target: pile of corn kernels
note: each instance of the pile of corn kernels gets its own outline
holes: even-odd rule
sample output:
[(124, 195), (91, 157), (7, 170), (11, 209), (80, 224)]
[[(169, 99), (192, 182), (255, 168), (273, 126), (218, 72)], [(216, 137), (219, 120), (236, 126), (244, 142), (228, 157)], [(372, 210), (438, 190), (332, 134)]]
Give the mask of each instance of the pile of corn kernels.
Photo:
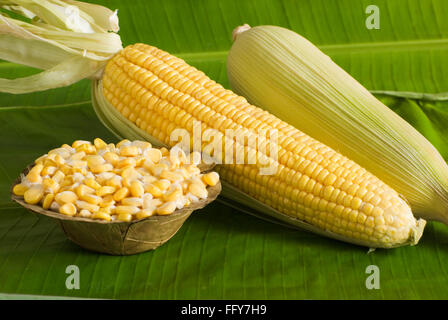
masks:
[(202, 174), (193, 159), (194, 152), (188, 156), (179, 148), (172, 152), (165, 148), (153, 148), (149, 142), (124, 140), (116, 144), (107, 144), (97, 137), (93, 143), (81, 140), (76, 141), (70, 146), (66, 144), (50, 151), (36, 160), (34, 165), (27, 175), (22, 177), (21, 183), (14, 186), (13, 193), (24, 198), (27, 204), (40, 204), (43, 209), (55, 211), (68, 216), (115, 221), (132, 221), (155, 215), (168, 215), (183, 207), (208, 197), (207, 186), (215, 186), (219, 181), (219, 175), (215, 172)]

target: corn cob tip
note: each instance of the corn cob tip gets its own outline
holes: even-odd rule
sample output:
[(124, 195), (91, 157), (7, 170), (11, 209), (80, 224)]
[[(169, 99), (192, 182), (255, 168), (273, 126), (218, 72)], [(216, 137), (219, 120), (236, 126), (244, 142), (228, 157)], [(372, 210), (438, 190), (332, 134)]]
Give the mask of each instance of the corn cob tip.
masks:
[(412, 226), (410, 237), (410, 243), (409, 243), (411, 246), (416, 245), (419, 241), (422, 235), (426, 224), (426, 220), (419, 218), (421, 219), (417, 219), (416, 224), (413, 228)]
[(234, 29), (232, 33), (233, 42), (234, 41), (235, 41), (239, 34), (240, 34), (250, 29), (251, 29), (250, 25), (246, 24), (239, 26)]

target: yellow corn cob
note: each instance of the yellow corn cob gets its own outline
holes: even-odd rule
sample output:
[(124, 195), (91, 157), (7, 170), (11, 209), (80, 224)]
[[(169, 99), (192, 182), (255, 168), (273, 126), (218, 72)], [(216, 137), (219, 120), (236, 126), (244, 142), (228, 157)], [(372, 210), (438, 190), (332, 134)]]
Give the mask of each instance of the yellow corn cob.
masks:
[[(94, 85), (94, 103), (97, 114), (111, 130), (130, 139), (134, 136), (151, 137), (167, 145), (175, 144), (169, 138), (175, 128), (186, 129), (193, 137), (193, 121), (200, 121), (202, 132), (211, 128), (220, 133), (226, 139), (224, 131), (230, 129), (241, 132), (250, 137), (255, 137), (259, 129), (278, 130), (278, 159), (274, 158), (266, 152), (256, 150), (247, 144), (242, 145), (234, 139), (234, 149), (245, 154), (249, 158), (263, 159), (278, 166), (274, 175), (258, 175), (261, 164), (225, 164), (218, 166), (217, 170), (226, 182), (224, 192), (237, 188), (239, 192), (234, 199), (246, 199), (251, 207), (265, 208), (264, 212), (283, 220), (331, 237), (371, 247), (390, 247), (417, 243), (425, 224), (423, 220), (416, 221), (405, 201), (392, 189), (355, 163), (268, 113), (247, 103), (245, 99), (232, 93), (180, 59), (154, 47), (142, 44), (136, 44), (127, 47), (107, 63), (102, 80)], [(276, 143), (270, 138), (266, 138), (267, 145)], [(214, 156), (222, 161), (222, 153)]]

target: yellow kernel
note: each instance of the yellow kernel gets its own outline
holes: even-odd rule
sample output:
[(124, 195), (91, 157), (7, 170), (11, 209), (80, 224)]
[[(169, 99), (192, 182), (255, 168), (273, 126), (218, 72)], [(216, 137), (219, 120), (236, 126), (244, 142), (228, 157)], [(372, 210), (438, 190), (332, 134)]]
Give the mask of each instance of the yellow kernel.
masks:
[(111, 221), (111, 215), (108, 213), (101, 210), (92, 215), (92, 218), (95, 219), (109, 221)]
[(76, 148), (84, 144), (88, 144), (88, 145), (92, 143), (90, 141), (82, 140), (77, 140), (72, 143), (72, 148)]
[(135, 158), (129, 157), (119, 161), (116, 165), (117, 168), (134, 167), (136, 166), (136, 162)]
[(83, 151), (87, 154), (95, 154), (97, 151), (95, 146), (90, 144), (83, 144), (75, 148), (76, 152), (80, 152)]
[(70, 216), (74, 216), (76, 214), (77, 210), (76, 206), (72, 203), (66, 203), (61, 206), (60, 205), (59, 212), (62, 214)]
[(167, 165), (163, 163), (160, 163), (155, 165), (149, 169), (153, 175), (158, 177), (163, 171), (169, 169), (168, 165)]
[(126, 145), (130, 145), (131, 143), (132, 142), (127, 139), (123, 139), (123, 140), (117, 143), (116, 146), (117, 148), (121, 148), (121, 146)]
[(128, 213), (120, 213), (122, 214), (118, 214), (117, 219), (124, 222), (130, 222), (132, 219), (132, 214)]
[(124, 187), (116, 191), (114, 195), (113, 194), (113, 199), (118, 202), (119, 201), (120, 201), (128, 196), (130, 192), (128, 188), (126, 187)]
[(84, 182), (87, 186), (94, 189), (95, 190), (99, 189), (100, 187), (101, 189), (101, 186), (96, 180), (92, 178), (87, 178), (89, 179), (85, 179)]
[(162, 196), (163, 192), (161, 189), (152, 184), (148, 184), (144, 186), (144, 191), (151, 194), (154, 197), (158, 197)]
[(124, 169), (123, 170), (121, 174), (121, 176), (123, 179), (127, 179), (130, 181), (132, 181), (139, 178), (141, 176), (139, 172), (136, 171), (134, 167), (131, 166)]
[(47, 159), (47, 155), (44, 155), (38, 158), (33, 162), (36, 164), (41, 164), (43, 165), (45, 160)]
[(155, 211), (155, 209), (144, 209), (140, 211), (136, 214), (136, 218), (138, 219), (141, 219), (149, 217), (154, 215)]
[(165, 179), (169, 180), (173, 182), (180, 181), (184, 179), (183, 176), (175, 172), (174, 172), (167, 170), (163, 170), (160, 175), (160, 179)]
[(216, 172), (210, 172), (206, 174), (205, 173), (202, 177), (202, 179), (207, 185), (211, 186), (215, 186), (219, 181), (219, 174)]
[(102, 201), (102, 198), (96, 195), (90, 194), (85, 194), (84, 196), (80, 197), (80, 199), (89, 203), (97, 205)]
[(160, 151), (163, 157), (164, 156), (169, 156), (170, 153), (168, 149), (164, 147), (163, 147), (159, 149), (155, 149), (157, 150), (161, 150)]
[(80, 185), (76, 187), (75, 191), (78, 197), (80, 198), (87, 194), (93, 194), (95, 191), (96, 190), (86, 185), (82, 184), (80, 184)]
[(169, 201), (171, 202), (166, 202), (157, 208), (156, 211), (158, 215), (167, 215), (171, 214), (175, 211), (177, 206), (175, 202)]
[(97, 166), (99, 166), (105, 163), (106, 162), (104, 158), (102, 156), (98, 155), (88, 155), (87, 157), (86, 155), (86, 160), (87, 164), (89, 167), (90, 168)]
[(57, 154), (56, 156), (55, 154), (54, 162), (59, 166), (63, 165), (64, 163), (65, 165), (65, 160), (61, 155)]
[(45, 166), (42, 170), (41, 175), (43, 176), (47, 176), (47, 175), (51, 176), (55, 174), (54, 173), (58, 170), (57, 167), (53, 166)]
[(152, 162), (152, 163), (156, 164), (160, 161), (162, 157), (162, 153), (161, 150), (154, 148), (148, 148), (143, 154), (146, 158), (151, 160)]
[(78, 198), (78, 196), (72, 191), (65, 191), (58, 193), (55, 197), (55, 201), (57, 202), (61, 205), (67, 203), (71, 203), (75, 202)]
[(78, 152), (72, 155), (71, 158), (73, 160), (82, 160), (86, 157), (86, 153), (83, 151), (79, 152)]
[(134, 206), (117, 206), (115, 209), (115, 213), (119, 215), (120, 214), (124, 213), (125, 214), (135, 214), (141, 210), (138, 207)]
[(31, 170), (27, 175), (26, 178), (29, 182), (34, 183), (41, 183), (42, 179), (41, 174), (40, 176), (40, 171), (35, 171)]
[(54, 179), (50, 178), (47, 178), (43, 180), (42, 185), (43, 186), (45, 191), (48, 192), (52, 193), (56, 193), (60, 190), (60, 186)]
[(143, 149), (141, 150), (147, 149), (152, 147), (151, 143), (146, 141), (134, 140), (132, 143), (132, 145), (136, 146), (141, 149)]
[(125, 206), (131, 206), (142, 207), (143, 203), (143, 199), (138, 197), (132, 197), (128, 198), (125, 198), (121, 200), (121, 204)]
[(65, 178), (65, 174), (61, 171), (59, 170), (53, 175), (52, 179), (56, 182), (59, 183)]
[(114, 201), (113, 195), (108, 195), (104, 197), (103, 197), (102, 201), (99, 204), (100, 207), (107, 207), (111, 206), (115, 204), (115, 199)]
[(104, 159), (109, 163), (115, 166), (119, 161), (119, 155), (113, 152), (106, 152), (103, 156)]
[(80, 200), (77, 200), (75, 203), (76, 207), (80, 209), (85, 209), (90, 211), (91, 212), (96, 212), (99, 210), (99, 206), (94, 204), (92, 204), (88, 202)]
[(101, 197), (112, 194), (116, 191), (115, 187), (107, 186), (102, 186), (102, 187), (97, 190), (96, 189), (96, 194)]
[(95, 174), (98, 174), (104, 172), (112, 171), (114, 169), (111, 163), (105, 163), (101, 165), (95, 165), (97, 166), (90, 167), (91, 172)]
[(369, 203), (365, 203), (362, 207), (362, 211), (367, 215), (371, 215), (372, 212), (374, 208), (374, 206)]
[(192, 164), (186, 167), (186, 170), (192, 175), (196, 175), (200, 174), (200, 170), (196, 165)]
[(92, 214), (90, 211), (86, 209), (82, 209), (79, 213), (78, 215), (81, 217), (86, 218), (91, 218)]
[(96, 138), (95, 140), (94, 138), (94, 143), (95, 147), (99, 150), (99, 149), (103, 149), (107, 147), (107, 145), (102, 139), (98, 138)]
[(145, 190), (142, 183), (140, 181), (136, 180), (134, 181), (132, 181), (131, 184), (130, 190), (133, 197), (140, 197), (144, 194)]
[(139, 150), (138, 147), (134, 146), (130, 145), (132, 146), (125, 146), (121, 148), (120, 149), (120, 155), (123, 156), (130, 157), (134, 157), (138, 155), (139, 154)]
[(182, 198), (183, 193), (181, 188), (172, 188), (172, 189), (163, 194), (163, 200), (166, 201), (177, 201), (181, 196)]
[(161, 190), (164, 191), (168, 189), (170, 187), (171, 183), (170, 181), (165, 179), (160, 179), (162, 180), (158, 180), (154, 182), (153, 181), (153, 185), (157, 187)]
[(18, 196), (23, 196), (25, 192), (29, 189), (25, 184), (21, 183), (17, 184), (13, 187), (13, 193)]
[(122, 186), (122, 182), (121, 184), (122, 178), (120, 176), (116, 175), (115, 176), (109, 179), (105, 182), (106, 186), (114, 187), (116, 189), (120, 189)]
[(46, 210), (48, 210), (50, 207), (54, 199), (54, 194), (52, 194), (50, 193), (45, 196), (42, 204), (42, 208)]
[(190, 193), (199, 198), (203, 198), (201, 199), (207, 198), (208, 194), (208, 193), (205, 187), (201, 184), (195, 183), (191, 183), (188, 189)]

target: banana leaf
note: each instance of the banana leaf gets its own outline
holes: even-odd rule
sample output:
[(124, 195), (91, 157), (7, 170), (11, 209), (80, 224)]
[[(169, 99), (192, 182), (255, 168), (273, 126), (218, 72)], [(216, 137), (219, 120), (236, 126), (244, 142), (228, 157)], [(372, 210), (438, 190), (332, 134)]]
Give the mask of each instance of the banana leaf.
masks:
[[(170, 241), (154, 251), (123, 257), (98, 254), (84, 250), (69, 241), (55, 222), (43, 216), (38, 216), (12, 203), (9, 198), (10, 185), (29, 162), (50, 149), (77, 139), (91, 140), (97, 136), (114, 143), (115, 138), (96, 117), (91, 104), (89, 81), (85, 80), (69, 87), (22, 95), (0, 94), (0, 299), (99, 298), (126, 299), (448, 299), (448, 267), (448, 227), (430, 221), (418, 246), (369, 252), (364, 248), (340, 242), (258, 219), (239, 205), (217, 201), (194, 213)], [(371, 1), (357, 0), (172, 0), (105, 1), (95, 0), (100, 4), (119, 10), (120, 32), (124, 45), (139, 42), (151, 44), (175, 54), (207, 73), (210, 77), (228, 87), (225, 66), (226, 54), (231, 44), (231, 29), (246, 22), (251, 25), (270, 24), (283, 26), (298, 32), (312, 41), (370, 90), (374, 92), (390, 107), (418, 129), (448, 158), (448, 102), (444, 93), (448, 91), (448, 21), (448, 3), (444, 0), (376, 0), (375, 5), (380, 9), (380, 29), (366, 29), (366, 8)], [(38, 72), (34, 69), (0, 61), (0, 77), (15, 78)], [(79, 268), (79, 288), (67, 289), (66, 282), (70, 274), (66, 268), (73, 265)], [(380, 289), (368, 289), (370, 265), (378, 266)]]

